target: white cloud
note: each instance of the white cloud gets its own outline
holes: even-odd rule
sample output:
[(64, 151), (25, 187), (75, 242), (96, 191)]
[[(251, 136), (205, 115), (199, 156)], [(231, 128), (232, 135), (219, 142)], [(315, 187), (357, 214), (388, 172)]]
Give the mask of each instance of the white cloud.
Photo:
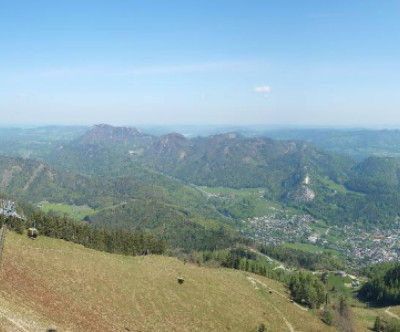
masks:
[(270, 86), (265, 85), (265, 86), (256, 87), (252, 90), (256, 93), (258, 93), (269, 94), (269, 93), (271, 90)]

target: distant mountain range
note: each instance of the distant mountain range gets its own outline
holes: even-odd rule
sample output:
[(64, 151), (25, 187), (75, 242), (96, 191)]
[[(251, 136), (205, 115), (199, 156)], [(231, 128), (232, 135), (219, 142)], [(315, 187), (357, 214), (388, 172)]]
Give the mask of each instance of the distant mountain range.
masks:
[(267, 136), (275, 139), (286, 140), (299, 140), (306, 141), (319, 146), (327, 150), (338, 153), (348, 155), (358, 160), (361, 160), (370, 156), (393, 157), (400, 159), (400, 130), (384, 130), (350, 129), (274, 129), (257, 131), (257, 135)]
[(63, 168), (87, 174), (122, 175), (134, 171), (134, 167), (148, 167), (188, 183), (207, 186), (223, 186), (235, 188), (256, 187), (268, 187), (273, 197), (279, 197), (302, 182), (306, 172), (329, 177), (336, 180), (346, 177), (353, 163), (349, 158), (327, 152), (308, 143), (299, 141), (277, 141), (264, 137), (251, 138), (231, 133), (189, 139), (180, 134), (172, 133), (161, 136), (152, 136), (131, 128), (118, 128), (106, 125), (98, 125), (91, 128), (87, 133), (66, 145), (59, 146), (48, 158), (51, 163)]

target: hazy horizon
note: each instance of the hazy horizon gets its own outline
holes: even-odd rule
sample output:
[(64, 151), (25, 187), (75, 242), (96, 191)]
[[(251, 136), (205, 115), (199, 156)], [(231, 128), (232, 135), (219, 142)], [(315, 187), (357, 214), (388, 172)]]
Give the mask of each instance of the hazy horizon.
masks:
[(383, 2), (355, 0), (326, 3), (314, 0), (302, 2), (292, 1), (256, 1), (249, 3), (230, 1), (191, 3), (181, 1), (142, 3), (127, 1), (108, 2), (88, 1), (31, 2), (25, 1), (1, 3), (0, 8), (0, 115), (4, 126), (68, 125), (91, 125), (97, 123), (136, 126), (147, 124), (179, 126), (190, 124), (244, 126), (259, 124), (283, 127), (400, 128), (400, 93), (400, 47), (397, 42), (400, 36), (399, 2), (391, 0)]
[(277, 124), (241, 124), (215, 123), (211, 124), (201, 123), (172, 123), (168, 124), (160, 123), (126, 123), (116, 124), (100, 122), (96, 123), (78, 123), (74, 124), (62, 123), (36, 123), (38, 124), (20, 123), (11, 124), (3, 123), (0, 124), (0, 129), (29, 129), (58, 127), (61, 128), (75, 127), (90, 128), (99, 125), (109, 125), (115, 127), (125, 127), (141, 129), (165, 129), (169, 128), (176, 129), (222, 129), (240, 129), (244, 130), (246, 129), (279, 131), (280, 130), (306, 130), (327, 131), (331, 130), (344, 131), (380, 131), (384, 130), (395, 131), (400, 130), (400, 125), (365, 126), (339, 125), (299, 125)]

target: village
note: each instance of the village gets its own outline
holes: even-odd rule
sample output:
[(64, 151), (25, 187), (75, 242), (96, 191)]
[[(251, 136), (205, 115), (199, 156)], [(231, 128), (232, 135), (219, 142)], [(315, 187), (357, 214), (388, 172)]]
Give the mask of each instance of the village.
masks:
[(247, 236), (260, 243), (267, 246), (272, 245), (281, 245), (287, 243), (299, 243), (312, 245), (322, 249), (333, 249), (346, 259), (349, 267), (354, 268), (358, 268), (371, 265), (376, 263), (396, 261), (400, 258), (400, 228), (381, 229), (377, 228), (364, 229), (357, 227), (346, 225), (339, 225), (328, 226), (309, 215), (278, 216), (274, 214), (259, 217), (249, 218), (243, 221), (242, 234)]

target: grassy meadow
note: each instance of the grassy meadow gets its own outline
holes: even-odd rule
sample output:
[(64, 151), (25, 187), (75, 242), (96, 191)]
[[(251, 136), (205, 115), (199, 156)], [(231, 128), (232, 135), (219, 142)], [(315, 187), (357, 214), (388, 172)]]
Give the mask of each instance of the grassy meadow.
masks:
[(65, 214), (69, 217), (75, 220), (82, 221), (85, 216), (89, 216), (95, 214), (95, 210), (90, 207), (86, 205), (81, 205), (83, 206), (65, 204), (57, 203), (52, 203), (45, 201), (40, 203), (39, 204), (40, 208), (43, 212), (47, 213), (51, 211), (55, 212), (61, 215)]
[(278, 213), (283, 213), (286, 215), (301, 214), (301, 212), (293, 208), (285, 208), (280, 204), (274, 201), (268, 200), (264, 197), (266, 190), (265, 188), (245, 188), (237, 189), (225, 187), (196, 187), (210, 198), (216, 199), (216, 204), (219, 209), (225, 209), (236, 218), (257, 217)]
[[(35, 241), (8, 231), (4, 252), (0, 280), (0, 331), (44, 331), (51, 327), (61, 331), (103, 332), (108, 331), (188, 331), (226, 331), (249, 332), (256, 331), (259, 325), (264, 323), (268, 331), (335, 331), (319, 320), (316, 313), (306, 312), (289, 301), (282, 284), (265, 278), (234, 270), (206, 268), (184, 263), (174, 258), (159, 256), (149, 256), (131, 257), (100, 252), (60, 240), (40, 237)], [(186, 279), (182, 285), (177, 282), (179, 275)], [(277, 292), (266, 292), (267, 287)]]

